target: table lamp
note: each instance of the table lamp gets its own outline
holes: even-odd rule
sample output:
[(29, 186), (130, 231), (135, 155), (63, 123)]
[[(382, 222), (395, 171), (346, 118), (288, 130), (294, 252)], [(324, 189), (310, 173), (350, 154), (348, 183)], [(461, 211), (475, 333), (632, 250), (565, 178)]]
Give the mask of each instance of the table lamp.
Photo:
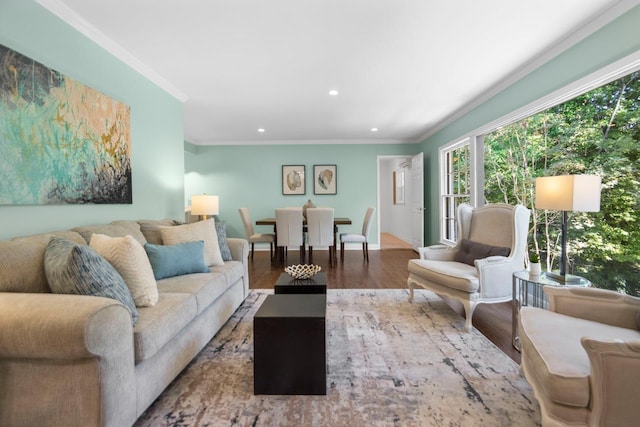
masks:
[(203, 195), (195, 195), (191, 197), (191, 215), (200, 215), (201, 220), (205, 220), (208, 215), (217, 215), (219, 212), (219, 196), (213, 195), (201, 194)]
[(547, 276), (561, 282), (569, 282), (579, 280), (578, 277), (567, 274), (566, 269), (567, 255), (566, 251), (568, 211), (597, 212), (600, 208), (600, 199), (601, 177), (596, 175), (562, 175), (536, 178), (535, 199), (535, 205), (536, 209), (558, 210), (562, 211), (561, 245), (560, 272), (546, 272)]

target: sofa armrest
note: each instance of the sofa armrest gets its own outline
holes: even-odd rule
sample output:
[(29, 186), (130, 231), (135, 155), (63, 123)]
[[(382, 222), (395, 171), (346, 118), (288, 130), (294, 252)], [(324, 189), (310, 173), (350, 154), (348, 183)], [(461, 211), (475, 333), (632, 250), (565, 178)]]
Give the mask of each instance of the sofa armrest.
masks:
[(124, 350), (133, 352), (133, 333), (130, 314), (123, 305), (112, 299), (97, 297), (40, 293), (0, 293), (0, 358), (49, 359), (74, 359), (92, 357), (106, 357), (111, 353)]
[(418, 248), (418, 252), (420, 256), (420, 259), (428, 260), (445, 261), (453, 261), (455, 255), (457, 251), (453, 248), (445, 245), (433, 245), (431, 246)]
[(136, 420), (136, 380), (134, 360), (133, 328), (128, 310), (117, 301), (99, 297), (42, 293), (0, 293), (0, 396), (0, 425), (92, 425), (115, 426), (130, 425)]
[(580, 342), (588, 355), (591, 365), (590, 385), (592, 410), (589, 425), (593, 426), (606, 425), (629, 425), (629, 423), (637, 422), (637, 393), (640, 382), (640, 340), (627, 341), (617, 340), (610, 340), (604, 341), (583, 337)]
[(227, 238), (227, 242), (229, 246), (233, 260), (245, 262), (248, 260), (249, 248), (249, 244), (246, 239), (238, 238)]
[(595, 288), (575, 287), (564, 287), (544, 286), (543, 289), (549, 301), (549, 309), (556, 312), (574, 317), (590, 320), (610, 325), (633, 329), (638, 329), (638, 321), (640, 314), (640, 298), (634, 297), (609, 290)]
[(244, 297), (246, 298), (249, 293), (249, 281), (248, 264), (249, 244), (246, 239), (238, 238), (227, 238), (227, 242), (229, 246), (232, 256), (233, 260), (240, 261), (243, 265), (243, 281)]

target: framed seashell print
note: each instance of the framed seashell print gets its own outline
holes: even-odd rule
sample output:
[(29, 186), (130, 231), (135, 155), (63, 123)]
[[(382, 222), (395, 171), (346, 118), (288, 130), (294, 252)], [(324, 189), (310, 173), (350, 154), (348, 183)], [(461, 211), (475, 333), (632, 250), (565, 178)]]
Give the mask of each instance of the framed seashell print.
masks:
[(302, 195), (306, 194), (305, 169), (305, 165), (282, 165), (282, 195)]
[(313, 169), (314, 194), (319, 195), (333, 195), (337, 194), (337, 165), (314, 165)]

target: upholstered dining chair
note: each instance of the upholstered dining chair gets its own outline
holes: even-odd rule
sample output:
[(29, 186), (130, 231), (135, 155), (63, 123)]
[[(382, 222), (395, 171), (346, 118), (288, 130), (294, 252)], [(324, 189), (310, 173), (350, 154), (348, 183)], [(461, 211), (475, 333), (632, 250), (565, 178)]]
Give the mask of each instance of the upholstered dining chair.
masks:
[(276, 208), (276, 244), (279, 251), (282, 251), (282, 259), (286, 266), (288, 247), (300, 247), (300, 264), (304, 263), (305, 252), (304, 251), (304, 244), (303, 221), (302, 208)]
[(330, 265), (334, 265), (335, 257), (334, 222), (334, 208), (309, 208), (306, 210), (307, 222), (307, 235), (309, 251), (308, 260), (311, 265), (313, 262), (313, 247), (329, 247), (329, 257)]
[(273, 249), (275, 242), (275, 233), (255, 233), (249, 211), (247, 208), (239, 208), (239, 212), (244, 228), (246, 236), (248, 241), (251, 245), (251, 259), (253, 259), (254, 253), (254, 249), (255, 243), (269, 243), (270, 249), (270, 258), (273, 259)]
[(441, 245), (419, 248), (420, 259), (411, 259), (408, 264), (409, 275), (408, 284), (410, 294), (409, 301), (413, 300), (414, 288), (419, 287), (430, 290), (441, 296), (446, 296), (458, 300), (463, 304), (466, 318), (465, 329), (471, 332), (473, 311), (479, 303), (498, 303), (512, 300), (512, 274), (523, 269), (527, 246), (530, 211), (522, 205), (490, 204), (476, 208), (466, 204), (460, 204), (457, 209), (457, 244), (452, 247)]
[(369, 207), (366, 212), (362, 227), (362, 231), (360, 234), (356, 233), (341, 233), (340, 236), (341, 261), (344, 261), (344, 255), (345, 243), (362, 243), (363, 247), (363, 254), (364, 258), (368, 263), (369, 259), (368, 248), (369, 235), (376, 208), (372, 207)]

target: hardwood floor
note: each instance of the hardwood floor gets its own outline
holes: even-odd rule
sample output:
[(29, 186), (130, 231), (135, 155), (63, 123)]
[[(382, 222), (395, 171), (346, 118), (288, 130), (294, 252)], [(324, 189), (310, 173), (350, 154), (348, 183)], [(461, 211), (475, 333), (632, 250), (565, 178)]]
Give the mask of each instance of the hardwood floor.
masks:
[[(386, 249), (369, 251), (370, 262), (366, 263), (363, 258), (362, 251), (346, 250), (344, 263), (338, 262), (338, 266), (330, 267), (329, 262), (328, 251), (318, 250), (314, 251), (314, 264), (320, 265), (327, 274), (328, 289), (406, 289), (406, 282), (408, 277), (407, 264), (408, 260), (418, 257), (417, 253), (411, 249)], [(513, 348), (511, 334), (511, 302), (498, 304), (482, 304), (476, 308), (473, 318), (473, 325), (499, 348), (516, 362), (520, 364), (520, 353)], [(249, 266), (250, 288), (255, 289), (271, 289), (284, 268), (272, 266), (269, 257), (269, 250), (265, 251), (256, 251), (253, 260), (249, 259)], [(296, 251), (289, 251), (288, 264), (298, 264), (300, 254)], [(462, 305), (456, 302), (448, 302), (455, 311), (463, 315)]]

